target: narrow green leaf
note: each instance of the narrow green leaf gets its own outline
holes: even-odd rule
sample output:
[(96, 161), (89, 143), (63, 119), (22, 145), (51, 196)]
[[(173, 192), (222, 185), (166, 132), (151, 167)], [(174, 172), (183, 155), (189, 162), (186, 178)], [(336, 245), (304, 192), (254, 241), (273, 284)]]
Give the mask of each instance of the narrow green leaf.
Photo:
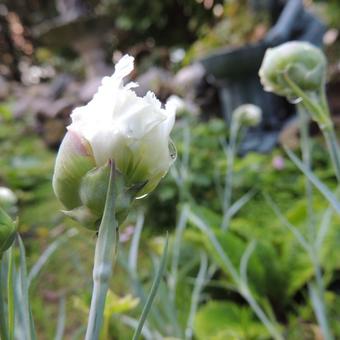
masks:
[(5, 261), (3, 256), (3, 258), (0, 257), (0, 338), (3, 339), (7, 340), (8, 338), (7, 318), (6, 317), (7, 314), (5, 306), (6, 306), (5, 298), (6, 292), (6, 287), (3, 283), (7, 281), (6, 277), (7, 275), (7, 269), (5, 265)]
[(207, 255), (203, 252), (201, 252), (201, 258), (199, 271), (196, 278), (191, 300), (190, 310), (188, 319), (185, 331), (185, 340), (191, 340), (193, 336), (193, 330), (194, 320), (196, 316), (198, 307), (200, 300), (201, 292), (207, 279), (208, 261)]
[(179, 219), (176, 226), (175, 235), (174, 245), (172, 248), (171, 270), (170, 281), (170, 291), (171, 301), (175, 301), (177, 283), (178, 275), (178, 267), (181, 247), (180, 247), (183, 237), (183, 233), (187, 223), (188, 206), (185, 205), (182, 209), (180, 215)]
[(253, 198), (256, 193), (256, 190), (252, 189), (250, 190), (240, 198), (232, 204), (228, 210), (227, 215), (228, 213), (228, 218), (232, 218), (243, 206), (249, 202), (251, 198)]
[(168, 235), (167, 235), (164, 249), (160, 264), (158, 270), (150, 291), (148, 298), (144, 306), (141, 316), (139, 320), (138, 325), (133, 336), (133, 340), (137, 340), (140, 336), (145, 322), (157, 292), (159, 285), (161, 281), (164, 270), (166, 265), (168, 246)]
[(138, 252), (141, 234), (143, 228), (144, 222), (144, 214), (141, 212), (139, 212), (136, 223), (135, 229), (132, 237), (131, 244), (129, 251), (128, 264), (131, 273), (136, 273), (137, 275), (137, 266)]
[(316, 287), (312, 284), (310, 284), (309, 287), (309, 293), (313, 307), (315, 314), (323, 334), (324, 338), (325, 339), (329, 340), (333, 340), (334, 339), (329, 328), (325, 310), (324, 305), (320, 296), (320, 293)]
[(332, 220), (333, 214), (334, 213), (332, 208), (330, 206), (325, 212), (322, 219), (317, 235), (315, 242), (315, 248), (319, 251), (321, 251), (322, 246), (326, 236), (330, 228)]
[(294, 163), (308, 178), (313, 184), (320, 192), (329, 202), (338, 214), (340, 214), (340, 204), (335, 195), (313, 174), (313, 172), (308, 169), (296, 156), (293, 152), (286, 147), (285, 146), (285, 150), (289, 157)]
[(267, 203), (271, 208), (281, 223), (289, 229), (295, 237), (296, 239), (300, 244), (303, 249), (304, 249), (309, 255), (311, 250), (310, 246), (305, 238), (297, 228), (288, 221), (277, 205), (268, 194), (264, 193), (264, 197)]
[(36, 339), (34, 325), (31, 313), (29, 301), (28, 285), (27, 272), (26, 258), (24, 245), (20, 236), (20, 235), (17, 236), (18, 239), (20, 254), (19, 280), (21, 293), (21, 302), (23, 313), (24, 318), (23, 322), (24, 324), (24, 328), (26, 331), (26, 340), (32, 340)]
[(212, 231), (201, 218), (197, 215), (190, 211), (188, 217), (189, 215), (189, 220), (205, 235), (206, 235), (223, 262), (224, 269), (228, 272), (229, 272), (235, 284), (239, 285), (240, 279), (238, 274), (230, 258), (226, 252), (224, 250), (216, 237)]
[(42, 254), (39, 258), (38, 260), (33, 266), (29, 273), (27, 281), (28, 281), (28, 288), (33, 280), (39, 273), (40, 271), (53, 253), (62, 245), (72, 237), (78, 234), (78, 231), (74, 228), (72, 228), (65, 233), (65, 235), (60, 237), (51, 243)]
[(14, 261), (13, 250), (11, 246), (6, 252), (6, 258), (8, 262), (8, 269), (7, 284), (7, 288), (8, 316), (8, 324), (9, 336), (9, 340), (13, 340), (14, 338), (14, 334), (15, 314), (14, 293)]
[(240, 275), (241, 279), (244, 283), (248, 284), (247, 271), (250, 258), (256, 247), (256, 242), (257, 241), (253, 240), (248, 245), (242, 256), (240, 263)]
[(57, 325), (56, 331), (55, 340), (62, 340), (63, 338), (65, 327), (65, 297), (63, 296), (60, 301), (59, 308), (58, 320)]
[[(119, 320), (124, 324), (128, 326), (133, 329), (136, 329), (138, 325), (138, 320), (126, 315), (121, 315), (120, 317), (119, 315)], [(144, 326), (142, 330), (141, 333), (145, 340), (154, 340), (155, 338), (153, 334), (149, 328), (145, 325)]]

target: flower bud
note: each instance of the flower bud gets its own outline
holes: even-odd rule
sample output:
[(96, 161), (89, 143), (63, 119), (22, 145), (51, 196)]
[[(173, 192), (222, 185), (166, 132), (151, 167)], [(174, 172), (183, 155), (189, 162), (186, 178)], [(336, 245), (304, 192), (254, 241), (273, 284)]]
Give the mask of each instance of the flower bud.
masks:
[(15, 238), (17, 225), (15, 221), (13, 221), (7, 213), (1, 208), (0, 209), (0, 259), (1, 257), (3, 252), (7, 250), (12, 244), (13, 243)]
[(17, 210), (17, 198), (13, 191), (6, 187), (0, 187), (0, 206), (8, 213), (12, 216), (16, 214)]
[(262, 116), (262, 110), (258, 106), (251, 104), (244, 104), (235, 109), (233, 113), (233, 119), (239, 124), (237, 125), (250, 126), (255, 126), (259, 124), (261, 120)]
[(91, 101), (85, 106), (75, 109), (71, 115), (72, 123), (67, 129), (76, 133), (84, 139), (91, 147), (96, 167), (104, 166), (109, 160), (115, 161), (116, 169), (123, 175), (128, 187), (141, 182), (148, 182), (143, 191), (143, 195), (149, 193), (167, 172), (174, 159), (169, 149), (169, 135), (174, 124), (177, 105), (173, 100), (168, 101), (164, 109), (152, 92), (148, 92), (145, 97), (139, 97), (130, 89), (139, 85), (132, 83), (124, 85), (123, 80), (133, 69), (133, 58), (126, 55), (116, 65), (114, 74), (110, 77), (104, 77), (102, 84)]
[(325, 81), (327, 61), (322, 51), (318, 48), (307, 42), (292, 41), (283, 44), (277, 47), (267, 49), (259, 72), (260, 78), (265, 90), (292, 99), (298, 97), (287, 81), (287, 76), (297, 86), (303, 91), (308, 92), (312, 92), (319, 91)]
[(104, 77), (102, 84), (93, 98), (87, 105), (75, 109), (71, 115), (72, 122), (60, 147), (56, 162), (53, 180), (53, 187), (57, 197), (68, 210), (67, 215), (82, 221), (86, 224), (95, 222), (101, 218), (104, 208), (109, 177), (109, 160), (115, 163), (117, 186), (121, 188), (116, 191), (117, 213), (124, 217), (133, 198), (140, 198), (146, 195), (154, 189), (165, 175), (176, 156), (176, 151), (169, 136), (174, 124), (177, 105), (172, 99), (163, 107), (152, 92), (148, 92), (145, 97), (139, 97), (130, 89), (139, 85), (132, 83), (124, 85), (123, 80), (133, 69), (133, 58), (125, 55), (116, 65), (114, 74), (110, 77)]

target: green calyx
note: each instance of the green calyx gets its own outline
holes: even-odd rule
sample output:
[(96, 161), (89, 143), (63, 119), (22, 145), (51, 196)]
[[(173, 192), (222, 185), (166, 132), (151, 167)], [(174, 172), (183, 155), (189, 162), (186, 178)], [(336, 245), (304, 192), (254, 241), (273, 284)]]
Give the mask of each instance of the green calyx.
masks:
[[(68, 216), (76, 220), (89, 229), (96, 230), (98, 229), (104, 211), (106, 196), (108, 188), (110, 172), (110, 166), (108, 164), (104, 166), (92, 169), (85, 174), (81, 180), (79, 187), (79, 194), (80, 202), (79, 206), (63, 212)], [(123, 221), (124, 222), (135, 199), (146, 184), (146, 182), (136, 184), (132, 186), (127, 186), (123, 176), (117, 169), (115, 172), (115, 181), (114, 181), (116, 196), (116, 217), (120, 225)]]
[(0, 209), (0, 256), (1, 258), (3, 252), (10, 248), (10, 247), (13, 243), (15, 239), (17, 227), (17, 223), (11, 219), (9, 215), (1, 208)]
[(85, 176), (81, 179), (79, 194), (81, 203), (89, 209), (94, 214), (98, 216), (102, 215), (104, 209), (107, 190), (109, 182), (110, 169), (108, 165), (96, 168), (95, 168), (87, 172)]
[(317, 92), (324, 85), (326, 73), (326, 68), (327, 64), (326, 59), (322, 51), (309, 43), (295, 41), (286, 43), (274, 48), (268, 49), (265, 56), (259, 73), (262, 83), (267, 91), (275, 93), (282, 96), (286, 96), (289, 100), (297, 96), (287, 82), (287, 77), (299, 87), (302, 91), (311, 92)]
[[(59, 150), (56, 162), (53, 178), (53, 188), (56, 195), (59, 200), (65, 207), (64, 213), (68, 216), (78, 221), (84, 226), (90, 229), (98, 229), (103, 213), (109, 180), (110, 168), (108, 164), (99, 167), (97, 166), (89, 143), (73, 131), (69, 131), (65, 136)], [(117, 159), (123, 159), (125, 164), (117, 163), (115, 168), (116, 204), (116, 212), (119, 224), (124, 221), (133, 202), (137, 198), (143, 197), (155, 188), (166, 172), (161, 167), (150, 174), (148, 167), (142, 166), (145, 161), (145, 152), (139, 149), (140, 158), (134, 160), (131, 153), (127, 152)]]
[(73, 132), (68, 132), (65, 136), (59, 150), (56, 162), (53, 178), (53, 188), (56, 195), (60, 201), (67, 209), (71, 210), (80, 206), (81, 202), (79, 195), (79, 191), (81, 180), (87, 172), (95, 167), (95, 162), (90, 150), (90, 146), (81, 138)]

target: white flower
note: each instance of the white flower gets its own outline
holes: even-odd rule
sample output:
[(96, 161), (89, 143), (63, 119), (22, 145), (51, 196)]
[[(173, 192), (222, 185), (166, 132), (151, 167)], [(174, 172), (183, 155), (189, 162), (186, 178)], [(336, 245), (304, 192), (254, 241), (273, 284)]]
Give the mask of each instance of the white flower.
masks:
[(253, 104), (243, 104), (236, 108), (233, 113), (233, 116), (239, 125), (251, 126), (255, 126), (259, 124), (261, 120), (262, 116), (262, 112), (261, 108)]
[(114, 75), (103, 78), (102, 83), (92, 100), (85, 106), (75, 109), (71, 115), (73, 123), (68, 127), (68, 131), (74, 131), (85, 139), (91, 146), (97, 167), (103, 165), (110, 159), (114, 160), (119, 171), (123, 173), (131, 182), (150, 180), (164, 176), (173, 161), (173, 157), (169, 151), (169, 136), (174, 124), (176, 107), (168, 102), (164, 109), (152, 92), (148, 92), (145, 97), (138, 97), (131, 89), (139, 85), (131, 82), (126, 85), (123, 84), (123, 80), (133, 69), (133, 57), (126, 55), (116, 64)]
[(114, 161), (117, 169), (123, 176), (127, 186), (131, 186), (146, 183), (137, 196), (142, 196), (152, 191), (167, 172), (175, 157), (175, 150), (171, 143), (169, 136), (175, 122), (176, 102), (168, 101), (164, 108), (152, 92), (148, 92), (145, 97), (139, 97), (131, 90), (138, 84), (131, 82), (124, 85), (123, 79), (132, 72), (134, 59), (133, 57), (126, 55), (116, 64), (114, 74), (110, 77), (104, 77), (101, 85), (91, 101), (87, 105), (75, 109), (71, 114), (72, 122), (67, 128), (68, 132), (61, 145), (57, 159), (53, 181), (54, 192), (66, 207), (73, 209), (79, 206), (81, 199), (79, 194), (82, 178), (92, 167), (98, 168), (107, 164), (109, 160)]
[(11, 206), (16, 205), (17, 201), (17, 198), (13, 191), (6, 187), (0, 187), (0, 205), (9, 205)]

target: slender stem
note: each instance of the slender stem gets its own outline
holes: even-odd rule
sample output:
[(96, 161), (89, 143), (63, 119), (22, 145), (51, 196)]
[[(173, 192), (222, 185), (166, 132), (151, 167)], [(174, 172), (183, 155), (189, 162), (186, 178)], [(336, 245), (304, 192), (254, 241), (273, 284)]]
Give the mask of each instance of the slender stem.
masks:
[(196, 278), (191, 298), (191, 302), (189, 314), (185, 331), (185, 340), (191, 340), (193, 336), (193, 327), (194, 321), (199, 303), (201, 293), (205, 283), (207, 274), (208, 266), (208, 259), (206, 254), (203, 251), (201, 254), (201, 258), (199, 271)]
[(7, 286), (8, 306), (8, 324), (9, 336), (9, 340), (13, 340), (14, 338), (14, 323), (15, 313), (14, 294), (13, 277), (14, 271), (13, 273), (14, 260), (13, 256), (12, 247), (10, 247), (7, 252), (8, 266)]
[(302, 99), (302, 103), (310, 113), (315, 121), (317, 122), (325, 137), (332, 161), (335, 169), (335, 173), (338, 181), (340, 184), (340, 150), (335, 133), (333, 124), (330, 118), (330, 114), (326, 96), (325, 94), (324, 85), (321, 86), (319, 93), (310, 94), (311, 97), (315, 99), (314, 101), (298, 86), (291, 80), (287, 74), (285, 74), (285, 79), (287, 83), (295, 93), (298, 96)]
[[(318, 290), (319, 302), (319, 309), (322, 315), (322, 329), (325, 339), (332, 339), (328, 322), (326, 309), (326, 305), (324, 297), (324, 286), (320, 262), (318, 256), (320, 249), (316, 249), (316, 235), (314, 215), (313, 204), (313, 189), (311, 181), (306, 176), (306, 188), (307, 208), (307, 212), (309, 220), (309, 232), (310, 251), (308, 252), (314, 268), (316, 286)], [(310, 140), (308, 134), (308, 118), (301, 105), (298, 105), (298, 110), (300, 118), (301, 139), (303, 159), (305, 165), (308, 170), (311, 170), (311, 163)]]
[(175, 302), (177, 284), (178, 268), (181, 247), (180, 246), (182, 239), (184, 230), (187, 224), (188, 205), (184, 205), (180, 213), (179, 219), (176, 226), (175, 233), (175, 239), (174, 243), (172, 260), (171, 265), (171, 273), (169, 285), (170, 290), (169, 292), (170, 298), (173, 303)]
[(6, 317), (5, 298), (4, 293), (6, 288), (6, 284), (4, 284), (5, 278), (5, 271), (6, 273), (5, 266), (5, 262), (4, 258), (3, 253), (0, 253), (0, 339), (8, 340), (9, 336), (8, 335), (8, 330)]
[(340, 183), (340, 150), (336, 135), (333, 126), (328, 126), (322, 130), (328, 147), (335, 171), (338, 183)]
[(330, 112), (327, 98), (326, 91), (325, 92), (326, 86), (326, 81), (324, 80), (321, 85), (320, 90), (320, 91), (319, 95), (321, 99), (321, 103), (323, 110), (328, 114), (326, 115), (330, 116)]
[(329, 115), (325, 114), (325, 110), (322, 109), (318, 103), (316, 103), (293, 81), (289, 78), (288, 74), (285, 73), (284, 76), (287, 83), (294, 92), (296, 96), (300, 98), (302, 101), (302, 105), (304, 105), (315, 121), (319, 124), (320, 128), (324, 125), (329, 123)]
[(98, 340), (103, 320), (103, 315), (105, 304), (105, 300), (109, 285), (109, 280), (112, 274), (112, 270), (117, 251), (118, 227), (115, 217), (115, 166), (113, 162), (111, 162), (111, 168), (110, 177), (103, 217), (99, 228), (99, 232), (95, 250), (93, 273), (93, 290), (88, 325), (85, 340)]
[(240, 289), (241, 294), (251, 307), (257, 316), (265, 326), (273, 338), (273, 339), (278, 340), (284, 340), (284, 338), (268, 318), (256, 301), (253, 297), (248, 287), (246, 286), (241, 286)]
[(150, 292), (144, 306), (137, 326), (133, 335), (132, 340), (137, 340), (139, 339), (143, 329), (146, 320), (152, 306), (153, 302), (158, 290), (164, 271), (166, 265), (168, 248), (168, 235), (167, 235), (163, 253), (160, 262), (156, 275), (152, 284)]
[[(298, 108), (298, 112), (300, 123), (301, 145), (303, 161), (307, 169), (311, 170), (312, 166), (311, 165), (311, 144), (309, 134), (309, 121), (307, 113), (305, 112), (305, 108), (300, 104), (296, 107)], [(315, 223), (315, 219), (313, 205), (313, 186), (311, 182), (308, 177), (305, 177), (305, 187), (307, 203), (307, 211), (309, 231), (309, 238), (313, 243), (316, 236)]]
[(232, 190), (233, 174), (234, 163), (236, 148), (237, 137), (239, 129), (239, 125), (236, 120), (232, 118), (231, 121), (230, 133), (230, 137), (229, 144), (227, 148), (227, 165), (225, 181), (225, 186), (223, 204), (223, 219), (221, 227), (225, 231), (228, 227), (230, 220), (230, 216), (228, 213), (231, 203)]
[[(333, 125), (331, 119), (324, 88), (324, 84), (321, 85), (319, 93), (310, 94), (310, 97), (285, 74), (285, 78), (288, 84), (295, 93), (297, 95), (303, 100), (302, 104), (310, 113), (312, 117), (318, 124), (324, 135), (328, 147), (335, 171), (338, 182), (340, 183), (340, 151)], [(325, 340), (332, 340), (333, 338), (328, 322), (327, 315), (326, 306), (324, 298), (324, 286), (322, 272), (319, 259), (319, 255), (320, 249), (317, 249), (316, 244), (317, 241), (315, 231), (313, 231), (313, 235), (311, 238), (309, 255), (313, 264), (315, 275), (315, 279), (318, 290), (319, 313), (315, 308), (315, 313), (317, 317), (320, 315), (322, 319), (320, 326)], [(309, 151), (308, 139), (306, 132), (302, 131), (302, 142), (307, 144), (302, 146), (303, 148), (305, 166), (310, 170), (310, 156), (308, 155)], [(307, 200), (311, 200), (310, 192), (307, 192)], [(312, 200), (307, 204), (312, 208)]]
[[(316, 316), (320, 325), (321, 330), (323, 334), (325, 340), (333, 340), (334, 338), (331, 331), (328, 320), (327, 315), (326, 305), (324, 297), (325, 292), (323, 279), (320, 262), (318, 256), (318, 250), (316, 250), (310, 255), (313, 263), (314, 268), (315, 272), (315, 279), (318, 291), (318, 305), (314, 307)], [(319, 313), (317, 312), (319, 309)]]

